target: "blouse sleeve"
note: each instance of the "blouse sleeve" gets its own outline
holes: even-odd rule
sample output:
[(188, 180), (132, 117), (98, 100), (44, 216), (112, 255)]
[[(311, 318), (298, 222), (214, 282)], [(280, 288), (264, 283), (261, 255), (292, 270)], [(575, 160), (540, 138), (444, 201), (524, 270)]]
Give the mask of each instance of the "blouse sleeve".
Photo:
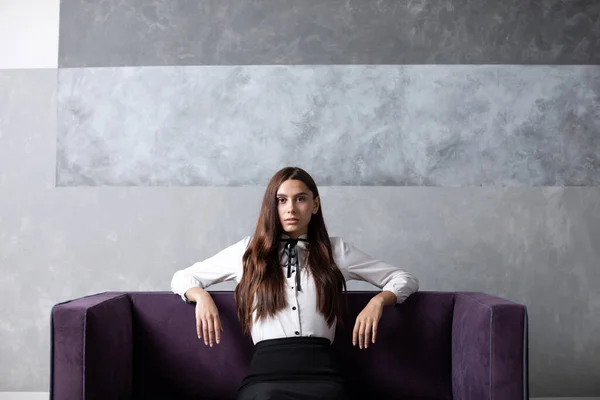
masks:
[(384, 262), (375, 259), (342, 240), (341, 238), (331, 238), (332, 248), (334, 255), (334, 260), (348, 282), (348, 280), (360, 280), (368, 282), (385, 291), (389, 291), (395, 294), (397, 298), (396, 304), (400, 304), (413, 293), (419, 290), (419, 282), (417, 278), (407, 271)]
[(190, 302), (184, 295), (190, 288), (197, 287), (205, 289), (211, 285), (222, 282), (232, 280), (240, 281), (243, 269), (243, 256), (251, 237), (247, 237), (226, 248), (209, 258), (195, 263), (189, 267), (175, 272), (171, 282), (171, 290), (176, 294), (180, 295), (185, 302)]

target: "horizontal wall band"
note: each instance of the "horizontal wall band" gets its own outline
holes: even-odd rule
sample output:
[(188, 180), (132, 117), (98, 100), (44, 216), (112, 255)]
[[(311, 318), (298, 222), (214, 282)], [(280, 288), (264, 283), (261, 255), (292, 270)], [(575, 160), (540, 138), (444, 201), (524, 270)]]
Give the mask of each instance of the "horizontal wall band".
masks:
[(267, 0), (259, 1), (237, 0), (204, 1), (178, 0), (107, 0), (100, 2), (85, 0), (68, 0), (61, 3), (59, 67), (204, 65), (393, 64), (600, 64), (600, 6), (596, 0), (571, 1), (553, 0), (459, 0), (375, 1), (353, 0)]
[(216, 67), (175, 67), (68, 69), (59, 71), (58, 106), (57, 184), (63, 186), (92, 185), (263, 185), (276, 170), (287, 165), (303, 165), (325, 185), (526, 186), (599, 186), (600, 182), (600, 68), (590, 67), (494, 66), (280, 66)]

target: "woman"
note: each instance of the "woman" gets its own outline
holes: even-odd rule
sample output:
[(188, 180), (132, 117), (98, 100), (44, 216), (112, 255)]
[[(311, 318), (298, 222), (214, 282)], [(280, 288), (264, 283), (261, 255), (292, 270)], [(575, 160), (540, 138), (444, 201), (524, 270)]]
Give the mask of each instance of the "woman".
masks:
[(336, 323), (342, 319), (343, 297), (347, 281), (353, 279), (367, 281), (382, 289), (368, 304), (357, 317), (353, 332), (353, 345), (366, 348), (377, 339), (377, 328), (384, 306), (402, 302), (418, 289), (418, 280), (410, 273), (372, 258), (337, 237), (329, 238), (324, 221), (317, 186), (309, 174), (300, 168), (287, 167), (277, 172), (270, 181), (266, 189), (254, 235), (246, 238), (211, 257), (175, 273), (171, 285), (172, 290), (187, 302), (196, 302), (197, 334), (209, 346), (220, 343), (221, 325), (217, 308), (206, 288), (212, 284), (233, 279), (237, 282), (235, 292), (238, 315), (243, 331), (250, 334), (256, 346), (249, 372), (238, 391), (238, 399), (345, 399), (344, 383), (331, 355), (330, 346), (334, 338)]

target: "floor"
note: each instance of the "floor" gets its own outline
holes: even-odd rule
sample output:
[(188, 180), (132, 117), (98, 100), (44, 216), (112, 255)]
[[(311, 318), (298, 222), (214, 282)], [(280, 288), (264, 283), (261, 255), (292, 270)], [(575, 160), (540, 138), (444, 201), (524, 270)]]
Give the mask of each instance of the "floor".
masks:
[[(49, 394), (46, 392), (0, 392), (0, 400), (46, 400), (49, 398)], [(563, 397), (561, 398), (532, 398), (529, 400), (600, 400), (600, 397)]]

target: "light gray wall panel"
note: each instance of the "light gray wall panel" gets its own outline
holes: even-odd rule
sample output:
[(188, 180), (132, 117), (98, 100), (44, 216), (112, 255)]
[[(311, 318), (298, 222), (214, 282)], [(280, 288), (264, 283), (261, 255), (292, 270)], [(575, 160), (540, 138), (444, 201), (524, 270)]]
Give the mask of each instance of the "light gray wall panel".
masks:
[(301, 165), (314, 172), (320, 183), (328, 185), (451, 186), (598, 186), (600, 182), (600, 67), (488, 66), (258, 66), (250, 67), (173, 67), (70, 69), (60, 70), (57, 184), (61, 186), (120, 185), (144, 186), (163, 185), (233, 186), (265, 184), (273, 171), (287, 165)]
[(179, 65), (335, 64), (600, 64), (600, 8), (595, 0), (566, 1), (556, 0), (426, 0), (408, 1), (386, 0), (373, 1), (355, 0), (228, 0), (208, 1), (186, 0), (63, 0), (61, 4), (59, 66), (64, 67)]
[[(49, 372), (49, 318), (51, 305), (76, 297), (109, 290), (168, 290), (173, 271), (205, 258), (253, 231), (264, 187), (54, 187), (54, 173), (56, 130), (55, 71), (0, 71), (0, 292), (4, 295), (0, 307), (0, 391), (47, 391)], [(600, 378), (600, 289), (600, 187), (554, 188), (329, 187), (321, 186), (323, 207), (330, 234), (340, 236), (373, 256), (411, 270), (420, 278), (422, 290), (474, 290), (502, 296), (528, 305), (531, 335), (531, 396), (598, 396)], [(373, 288), (366, 284), (351, 282), (350, 290)], [(231, 283), (214, 286), (215, 290), (232, 289)]]
[(57, 70), (0, 70), (0, 291), (2, 298), (0, 305), (0, 391), (48, 390), (49, 320), (50, 309), (60, 293), (64, 293), (65, 283), (55, 279), (53, 261), (60, 250), (47, 224), (48, 218), (58, 218), (65, 210), (49, 201), (45, 195), (54, 189), (56, 130), (56, 92)]
[[(54, 168), (56, 153), (56, 71), (0, 71), (0, 291), (3, 295), (0, 312), (0, 391), (47, 391), (49, 372), (49, 318), (52, 305), (68, 299), (109, 290), (168, 290), (173, 271), (205, 258), (252, 232), (263, 192), (263, 186), (250, 187), (54, 187)], [(330, 233), (340, 236), (373, 256), (411, 270), (420, 278), (422, 290), (476, 290), (502, 296), (527, 305), (531, 316), (531, 396), (598, 396), (600, 378), (600, 290), (600, 187), (554, 188), (329, 187), (321, 186), (323, 206)], [(350, 290), (372, 288), (368, 284), (350, 282)], [(232, 289), (231, 283), (215, 286), (215, 290)]]

